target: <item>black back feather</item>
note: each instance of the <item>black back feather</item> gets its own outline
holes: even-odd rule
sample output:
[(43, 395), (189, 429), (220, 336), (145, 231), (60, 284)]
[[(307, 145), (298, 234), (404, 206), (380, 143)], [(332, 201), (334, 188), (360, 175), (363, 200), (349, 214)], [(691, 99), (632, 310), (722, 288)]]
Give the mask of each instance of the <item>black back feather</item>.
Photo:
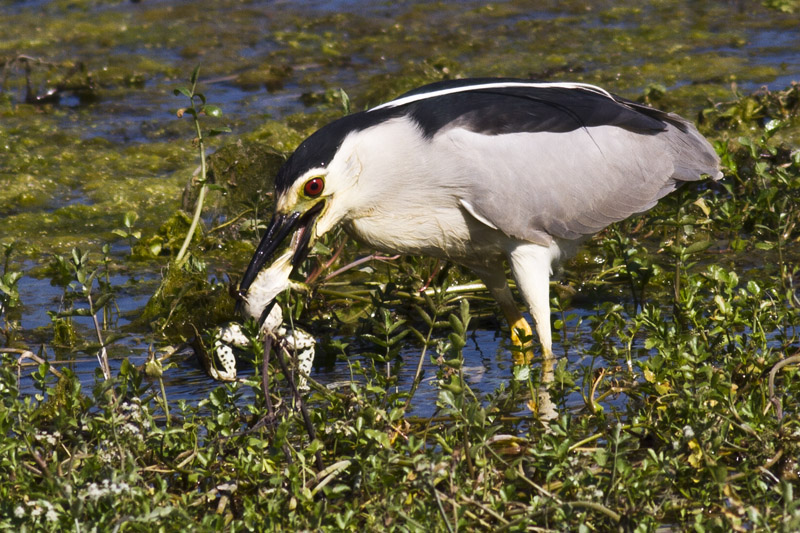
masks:
[[(670, 122), (682, 130), (686, 127), (679, 117), (617, 97), (578, 87), (546, 86), (503, 86), (455, 92), (423, 98), (395, 106), (389, 104), (343, 117), (323, 127), (301, 143), (279, 172), (275, 182), (278, 194), (289, 188), (296, 178), (313, 168), (324, 167), (332, 160), (347, 135), (379, 124), (392, 118), (407, 116), (417, 123), (424, 136), (430, 139), (445, 128), (458, 127), (488, 135), (527, 132), (564, 132), (604, 125), (620, 127), (646, 135), (655, 134), (665, 129)], [(442, 81), (421, 87), (400, 96), (396, 100), (446, 90), (492, 83), (535, 83), (528, 80), (492, 78)]]

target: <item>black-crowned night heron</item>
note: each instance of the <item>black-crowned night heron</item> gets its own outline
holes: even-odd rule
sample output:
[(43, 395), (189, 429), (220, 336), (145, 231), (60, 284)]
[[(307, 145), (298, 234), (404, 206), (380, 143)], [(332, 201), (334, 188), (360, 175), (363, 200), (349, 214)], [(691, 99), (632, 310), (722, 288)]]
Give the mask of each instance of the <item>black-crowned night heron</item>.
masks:
[[(301, 144), (276, 175), (276, 212), (242, 279), (239, 292), (250, 314), (259, 319), (277, 290), (258, 293), (257, 285), (284, 287), (292, 268), (304, 260), (312, 242), (339, 224), (352, 236), (373, 248), (395, 254), (426, 255), (452, 261), (470, 268), (483, 280), (509, 322), (514, 343), (533, 334), (514, 300), (503, 269), (507, 260), (517, 286), (531, 313), (545, 358), (552, 357), (550, 322), (549, 283), (553, 264), (572, 253), (581, 241), (612, 223), (647, 210), (684, 182), (721, 177), (718, 155), (690, 122), (678, 116), (626, 100), (595, 86), (576, 83), (542, 83), (513, 79), (469, 79), (441, 82), (421, 87), (385, 104), (346, 116), (318, 130)], [(262, 270), (291, 233), (290, 249), (273, 262), (266, 275)]]

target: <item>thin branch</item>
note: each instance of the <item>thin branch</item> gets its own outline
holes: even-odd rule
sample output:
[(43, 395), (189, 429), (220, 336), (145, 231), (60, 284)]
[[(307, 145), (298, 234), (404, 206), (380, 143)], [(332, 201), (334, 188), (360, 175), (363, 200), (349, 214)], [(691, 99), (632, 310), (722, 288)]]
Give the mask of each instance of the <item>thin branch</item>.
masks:
[(776, 406), (776, 414), (778, 421), (781, 421), (783, 417), (782, 404), (781, 399), (775, 395), (775, 377), (778, 371), (779, 371), (785, 366), (796, 363), (800, 363), (800, 354), (796, 354), (792, 356), (782, 360), (775, 364), (769, 374), (769, 379), (768, 383), (769, 389), (769, 395), (770, 401)]
[(324, 278), (325, 282), (346, 271), (361, 265), (372, 260), (387, 261), (393, 261), (399, 258), (401, 255), (387, 256), (375, 253), (364, 257), (350, 263), (338, 269)]
[[(0, 348), (0, 353), (13, 353), (20, 354), (20, 356), (17, 360), (17, 386), (19, 389), (21, 382), (21, 370), (23, 365), (22, 362), (25, 359), (31, 359), (38, 364), (44, 364), (46, 361), (29, 350), (12, 348)], [(60, 379), (62, 377), (62, 373), (58, 370), (49, 365), (47, 369)]]

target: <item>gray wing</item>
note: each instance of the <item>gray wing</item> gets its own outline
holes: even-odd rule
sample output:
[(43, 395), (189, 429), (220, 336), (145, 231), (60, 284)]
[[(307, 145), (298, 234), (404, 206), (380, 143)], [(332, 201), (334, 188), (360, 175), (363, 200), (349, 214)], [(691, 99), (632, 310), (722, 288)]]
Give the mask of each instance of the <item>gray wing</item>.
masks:
[(698, 180), (706, 176), (720, 179), (719, 159), (711, 146), (690, 123), (675, 115), (644, 108), (652, 115), (663, 120), (665, 129), (643, 133), (612, 125), (600, 125), (558, 132), (543, 131), (488, 135), (456, 127), (438, 132), (433, 142), (442, 142), (452, 154), (469, 161), (474, 173), (462, 200), (477, 218), (498, 228), (510, 236), (549, 246), (552, 237), (574, 239), (595, 233), (612, 223), (652, 208), (660, 198), (677, 188), (682, 182)]

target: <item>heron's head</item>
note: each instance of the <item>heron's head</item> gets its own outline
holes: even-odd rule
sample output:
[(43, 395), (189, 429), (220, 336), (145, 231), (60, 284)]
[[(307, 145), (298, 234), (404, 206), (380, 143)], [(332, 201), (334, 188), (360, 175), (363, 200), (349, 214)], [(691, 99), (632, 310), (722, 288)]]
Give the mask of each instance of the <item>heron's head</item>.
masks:
[(357, 148), (360, 137), (365, 129), (372, 125), (378, 117), (361, 112), (342, 118), (320, 129), (304, 141), (283, 165), (275, 179), (275, 213), (240, 283), (238, 294), (241, 299), (246, 300), (248, 291), (260, 272), (272, 262), (279, 250), (289, 250), (279, 255), (285, 261), (288, 252), (291, 257), (291, 268), (275, 269), (287, 277), (302, 263), (317, 240), (368, 202), (358, 187), (362, 167)]

